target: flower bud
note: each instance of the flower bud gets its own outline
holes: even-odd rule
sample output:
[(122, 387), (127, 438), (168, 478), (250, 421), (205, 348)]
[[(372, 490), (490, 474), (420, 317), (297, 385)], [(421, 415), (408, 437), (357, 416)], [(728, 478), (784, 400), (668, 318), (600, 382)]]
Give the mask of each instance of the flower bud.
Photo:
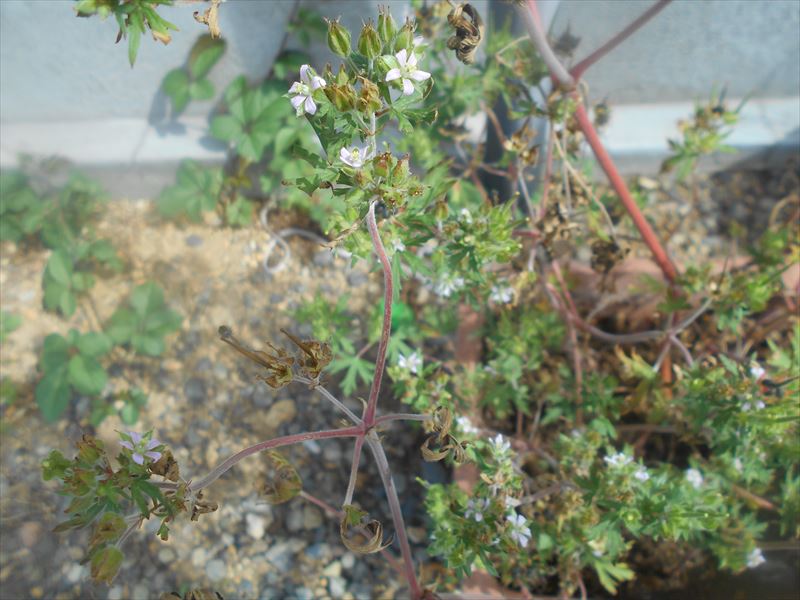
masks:
[(355, 108), (357, 99), (354, 88), (348, 84), (342, 85), (334, 84), (330, 84), (323, 89), (327, 97), (339, 112), (345, 112)]
[(361, 84), (361, 89), (357, 105), (359, 111), (367, 114), (378, 111), (382, 107), (382, 103), (378, 86), (371, 81), (363, 77), (359, 77)]
[(413, 47), (413, 42), (415, 27), (415, 23), (409, 19), (407, 19), (404, 25), (398, 34), (395, 44), (395, 52), (399, 52), (402, 48), (411, 51)]
[(401, 182), (407, 178), (410, 173), (409, 164), (409, 156), (405, 155), (399, 160), (397, 162), (392, 172), (392, 181), (396, 183)]
[(379, 154), (375, 159), (373, 163), (374, 172), (377, 176), (384, 177), (388, 175), (389, 171), (389, 167), (391, 163), (391, 153), (387, 152), (388, 153)]
[(392, 41), (397, 31), (396, 23), (390, 13), (388, 7), (379, 6), (378, 27), (378, 33), (383, 43), (388, 44)]
[(358, 41), (358, 49), (361, 54), (369, 59), (373, 59), (381, 54), (382, 44), (378, 34), (371, 22), (364, 25)]
[(351, 36), (348, 30), (339, 23), (339, 18), (332, 20), (327, 20), (328, 26), (327, 42), (331, 51), (340, 56), (345, 57), (349, 56), (351, 49)]

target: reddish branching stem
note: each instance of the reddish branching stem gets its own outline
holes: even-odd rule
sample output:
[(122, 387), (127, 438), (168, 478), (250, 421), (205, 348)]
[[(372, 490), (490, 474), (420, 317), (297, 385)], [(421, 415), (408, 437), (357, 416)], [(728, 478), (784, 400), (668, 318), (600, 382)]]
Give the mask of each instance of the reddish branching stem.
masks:
[[(547, 40), (535, 0), (528, 0), (527, 5), (530, 16), (529, 23), (530, 36), (547, 66), (555, 83), (563, 89), (571, 90), (578, 103), (575, 116), (580, 128), (602, 168), (619, 197), (667, 280), (674, 282), (677, 276), (677, 272), (667, 253), (634, 201), (624, 181), (600, 140), (576, 90), (576, 80), (557, 59)], [(633, 33), (662, 8), (667, 2), (660, 2), (657, 6), (647, 12), (600, 49), (593, 55), (587, 58), (581, 68), (581, 73), (598, 59)]]
[(384, 310), (382, 330), (375, 366), (374, 374), (367, 405), (364, 412), (363, 420), (367, 427), (373, 426), (379, 392), (385, 367), (386, 355), (391, 329), (393, 286), (393, 281), (390, 263), (378, 231), (375, 216), (375, 202), (371, 202), (366, 221), (374, 248), (383, 268), (384, 284)]

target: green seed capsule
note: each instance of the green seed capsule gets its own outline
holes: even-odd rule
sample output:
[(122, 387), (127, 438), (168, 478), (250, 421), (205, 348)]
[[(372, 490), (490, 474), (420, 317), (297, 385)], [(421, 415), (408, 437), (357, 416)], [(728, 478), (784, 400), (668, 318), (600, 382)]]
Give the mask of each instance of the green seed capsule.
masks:
[(373, 59), (381, 54), (382, 44), (378, 34), (371, 22), (364, 25), (358, 40), (358, 49), (361, 54), (369, 59)]
[(339, 18), (332, 20), (327, 20), (328, 26), (327, 42), (331, 51), (342, 57), (348, 57), (351, 51), (351, 36), (349, 31), (339, 23)]
[(397, 27), (395, 22), (389, 11), (388, 7), (379, 7), (378, 26), (378, 33), (383, 43), (388, 44), (392, 41), (397, 31)]

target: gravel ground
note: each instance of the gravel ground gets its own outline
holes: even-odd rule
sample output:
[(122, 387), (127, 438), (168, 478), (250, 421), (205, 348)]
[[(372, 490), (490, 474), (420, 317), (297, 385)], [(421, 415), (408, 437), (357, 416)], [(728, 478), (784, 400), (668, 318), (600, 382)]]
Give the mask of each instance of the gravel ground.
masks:
[[(53, 447), (73, 456), (75, 442), (88, 427), (89, 399), (80, 399), (55, 426), (43, 425), (32, 395), (41, 340), (49, 333), (86, 328), (94, 319), (90, 311), (78, 311), (70, 323), (42, 311), (40, 277), (49, 251), (2, 247), (2, 309), (23, 316), (23, 323), (3, 344), (2, 371), (24, 386), (14, 404), (3, 407), (0, 489), (2, 520), (0, 584), (1, 598), (153, 598), (166, 591), (206, 587), (218, 590), (225, 598), (393, 598), (400, 582), (381, 557), (356, 558), (339, 541), (338, 522), (301, 498), (276, 507), (262, 502), (254, 489), (260, 463), (256, 457), (242, 462), (208, 490), (207, 498), (219, 502), (220, 509), (195, 523), (177, 522), (167, 543), (156, 538), (152, 525), (129, 539), (122, 571), (110, 589), (88, 582), (88, 568), (79, 564), (87, 536), (84, 532), (56, 535), (50, 533), (66, 504), (40, 478), (39, 463)], [(381, 277), (363, 262), (356, 265), (303, 238), (291, 238), (292, 256), (280, 272), (268, 274), (261, 264), (271, 236), (261, 227), (235, 231), (208, 224), (180, 227), (157, 219), (149, 202), (112, 202), (98, 226), (98, 235), (111, 238), (130, 267), (125, 274), (99, 282), (91, 292), (101, 320), (107, 318), (130, 287), (152, 278), (165, 288), (165, 297), (184, 317), (182, 330), (168, 339), (168, 351), (158, 360), (120, 353), (111, 365), (109, 391), (127, 388), (129, 379), (150, 394), (136, 430), (155, 429), (156, 436), (172, 448), (184, 477), (199, 477), (240, 448), (275, 436), (335, 426), (340, 417), (320, 396), (298, 385), (275, 391), (255, 379), (257, 368), (218, 340), (217, 326), (230, 324), (241, 338), (257, 346), (268, 340), (283, 345), (280, 327), (308, 335), (308, 329), (291, 321), (290, 311), (319, 291), (335, 298), (347, 291), (351, 296), (350, 308), (355, 315), (372, 307), (381, 296)], [(306, 490), (334, 505), (340, 504), (347, 484), (352, 441), (327, 440), (290, 448), (286, 453), (300, 472)], [(421, 491), (413, 476), (421, 470), (415, 447), (402, 445), (398, 451), (387, 449), (411, 528), (411, 540), (422, 541)], [(379, 478), (366, 454), (354, 499), (391, 528)], [(115, 445), (116, 429), (128, 429), (116, 418), (107, 418), (96, 431), (100, 439)]]
[[(253, 485), (260, 467), (257, 457), (242, 462), (208, 490), (208, 498), (220, 503), (220, 510), (193, 523), (182, 521), (173, 526), (170, 542), (160, 542), (150, 525), (129, 540), (121, 573), (110, 588), (92, 584), (81, 561), (87, 533), (51, 534), (66, 504), (40, 476), (39, 463), (52, 447), (72, 456), (75, 441), (88, 429), (89, 399), (79, 399), (54, 427), (43, 424), (33, 399), (38, 355), (46, 334), (91, 327), (96, 317), (81, 308), (69, 322), (41, 310), (41, 275), (49, 251), (4, 244), (0, 260), (0, 298), (3, 310), (23, 316), (23, 323), (3, 344), (0, 366), (21, 388), (16, 402), (2, 407), (0, 461), (0, 596), (4, 598), (156, 598), (160, 593), (204, 587), (218, 590), (226, 599), (389, 598), (405, 596), (400, 580), (381, 557), (356, 557), (339, 542), (338, 522), (300, 498), (276, 507), (260, 502)], [(168, 339), (168, 351), (159, 359), (137, 357), (121, 351), (114, 357), (108, 391), (127, 388), (130, 380), (150, 394), (136, 429), (150, 429), (173, 449), (184, 477), (199, 477), (241, 447), (275, 436), (328, 427), (340, 421), (333, 408), (301, 385), (274, 391), (255, 379), (256, 367), (217, 340), (218, 325), (230, 325), (241, 338), (257, 346), (268, 340), (282, 344), (281, 327), (306, 335), (309, 329), (292, 321), (290, 311), (319, 291), (335, 299), (349, 292), (352, 315), (368, 311), (381, 299), (381, 275), (364, 262), (355, 265), (310, 241), (295, 236), (288, 241), (293, 254), (282, 271), (268, 273), (261, 263), (272, 236), (260, 226), (240, 231), (222, 228), (216, 222), (181, 227), (161, 220), (147, 201), (111, 202), (97, 227), (98, 236), (110, 238), (128, 263), (125, 273), (97, 283), (91, 294), (100, 320), (106, 319), (133, 286), (152, 279), (164, 287), (166, 300), (185, 317), (181, 331)], [(641, 181), (648, 197), (648, 215), (667, 235), (669, 247), (679, 263), (727, 254), (732, 247), (728, 232), (731, 220), (747, 224), (748, 234), (764, 227), (775, 202), (800, 190), (795, 162), (777, 175), (745, 172), (727, 173), (668, 190), (652, 180)], [(422, 490), (414, 478), (419, 474), (438, 481), (447, 476), (440, 466), (421, 462), (412, 430), (403, 425), (387, 433), (387, 451), (395, 473), (418, 564), (425, 558)], [(302, 476), (304, 489), (334, 505), (340, 504), (347, 482), (352, 443), (334, 440), (308, 443), (285, 451)], [(366, 455), (355, 499), (392, 530), (377, 473)], [(116, 443), (116, 429), (127, 429), (117, 418), (108, 418), (95, 433), (105, 442)], [(273, 227), (305, 225), (274, 215)], [(640, 245), (633, 244), (632, 255), (645, 254)], [(388, 411), (392, 400), (386, 397), (379, 406)]]

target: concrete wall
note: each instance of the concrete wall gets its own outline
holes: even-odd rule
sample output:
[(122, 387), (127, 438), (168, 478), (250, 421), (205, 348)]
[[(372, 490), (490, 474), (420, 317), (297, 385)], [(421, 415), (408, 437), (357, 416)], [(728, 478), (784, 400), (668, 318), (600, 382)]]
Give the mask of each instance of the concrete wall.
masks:
[[(135, 68), (128, 67), (125, 41), (115, 46), (116, 22), (75, 18), (71, 0), (1, 0), (0, 5), (0, 166), (14, 165), (20, 152), (38, 155), (59, 154), (82, 166), (108, 168), (116, 188), (127, 184), (146, 194), (155, 193), (162, 179), (142, 188), (142, 181), (152, 176), (154, 165), (168, 173), (182, 157), (221, 161), (226, 148), (205, 139), (208, 115), (215, 101), (193, 102), (181, 120), (182, 128), (165, 128), (167, 100), (158, 90), (165, 73), (184, 64), (195, 38), (205, 30), (191, 16), (202, 5), (178, 1), (178, 5), (161, 11), (180, 28), (167, 47), (144, 37)], [(651, 170), (664, 154), (666, 136), (675, 134), (675, 117), (689, 115), (693, 100), (706, 98), (713, 86), (727, 86), (729, 99), (753, 95), (733, 142), (742, 148), (760, 150), (775, 145), (790, 149), (797, 148), (800, 111), (800, 3), (796, 0), (737, 0), (675, 1), (638, 33), (589, 71), (587, 78), (592, 99), (607, 99), (612, 108), (612, 121), (605, 134), (610, 150), (626, 170)], [(229, 49), (210, 75), (219, 93), (240, 72), (255, 80), (267, 72), (279, 49), (293, 0), (230, 0), (221, 6), (220, 23)], [(646, 9), (651, 2), (608, 0), (541, 0), (542, 12), (555, 19), (552, 31), (556, 36), (568, 26), (582, 40), (575, 57), (580, 58)], [(343, 21), (356, 31), (362, 19), (376, 14), (377, 0), (302, 2), (327, 16), (343, 15)], [(392, 1), (392, 12), (399, 21), (409, 12), (407, 0)], [(318, 65), (331, 59), (326, 47), (310, 48)], [(487, 15), (489, 2), (476, 2)]]

